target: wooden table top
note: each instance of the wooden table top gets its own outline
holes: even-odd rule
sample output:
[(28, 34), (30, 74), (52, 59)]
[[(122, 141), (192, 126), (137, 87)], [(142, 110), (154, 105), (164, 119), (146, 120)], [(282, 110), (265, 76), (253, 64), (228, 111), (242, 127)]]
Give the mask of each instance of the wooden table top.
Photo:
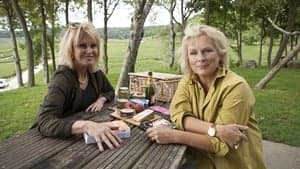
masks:
[[(5, 140), (0, 143), (0, 169), (13, 168), (38, 168), (42, 169), (53, 168), (71, 168), (69, 169), (84, 168), (88, 169), (97, 168), (106, 169), (110, 168), (115, 169), (155, 169), (175, 169), (179, 167), (187, 147), (182, 145), (171, 144), (167, 145), (159, 145), (149, 139), (144, 131), (135, 126), (131, 126), (131, 137), (127, 139), (124, 139), (124, 142), (120, 148), (113, 150), (106, 149), (104, 152), (100, 153), (96, 144), (86, 145), (82, 136), (77, 136), (67, 139), (61, 139), (41, 136), (36, 128), (27, 131), (19, 136)], [(86, 115), (94, 121), (103, 121), (112, 120), (114, 119), (108, 115), (112, 112), (106, 107), (99, 113)]]

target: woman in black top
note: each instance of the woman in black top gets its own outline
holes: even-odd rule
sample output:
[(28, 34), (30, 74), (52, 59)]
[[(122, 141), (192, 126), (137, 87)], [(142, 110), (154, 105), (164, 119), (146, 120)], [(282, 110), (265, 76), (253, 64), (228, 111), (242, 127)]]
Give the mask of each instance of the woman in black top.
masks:
[(50, 82), (48, 92), (41, 107), (37, 120), (34, 126), (37, 126), (40, 133), (46, 136), (61, 137), (68, 137), (77, 134), (87, 133), (89, 135), (94, 137), (97, 142), (100, 151), (105, 151), (101, 142), (103, 142), (111, 149), (119, 147), (122, 140), (111, 130), (117, 126), (115, 126), (110, 122), (99, 123), (87, 120), (83, 120), (76, 118), (71, 118), (77, 113), (82, 111), (93, 112), (100, 111), (106, 101), (111, 101), (114, 97), (114, 90), (110, 83), (102, 71), (98, 69), (97, 65), (99, 58), (99, 52), (100, 40), (95, 28), (91, 23), (87, 22), (85, 23), (75, 23), (70, 25), (61, 41), (59, 55), (59, 65)]

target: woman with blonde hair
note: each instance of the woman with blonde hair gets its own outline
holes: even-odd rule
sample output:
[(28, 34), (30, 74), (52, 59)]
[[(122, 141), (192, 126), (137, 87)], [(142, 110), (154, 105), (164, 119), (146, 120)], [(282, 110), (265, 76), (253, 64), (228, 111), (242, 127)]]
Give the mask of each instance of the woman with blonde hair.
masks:
[(99, 123), (87, 120), (81, 119), (76, 116), (79, 112), (96, 112), (101, 110), (105, 102), (114, 100), (114, 89), (102, 71), (98, 67), (100, 40), (95, 28), (89, 21), (84, 23), (72, 23), (65, 33), (60, 44), (59, 59), (59, 65), (53, 76), (49, 85), (48, 92), (41, 107), (36, 121), (34, 126), (37, 126), (40, 133), (46, 136), (59, 137), (68, 137), (77, 134), (87, 133), (89, 135), (95, 138), (100, 151), (104, 151), (102, 143), (103, 142), (111, 149), (118, 147), (122, 141), (113, 131), (114, 125), (110, 122)]
[(213, 27), (205, 25), (195, 25), (186, 27), (184, 39), (182, 41), (181, 66), (185, 73), (179, 84), (170, 106), (171, 119), (176, 126), (177, 130), (164, 126), (153, 127), (147, 130), (148, 136), (153, 140), (160, 144), (175, 143), (185, 144), (189, 146), (187, 157), (187, 163), (182, 168), (221, 169), (265, 169), (262, 154), (262, 138), (255, 119), (254, 110), (255, 98), (247, 82), (240, 76), (229, 70), (227, 51), (227, 40), (224, 34), (220, 31)]

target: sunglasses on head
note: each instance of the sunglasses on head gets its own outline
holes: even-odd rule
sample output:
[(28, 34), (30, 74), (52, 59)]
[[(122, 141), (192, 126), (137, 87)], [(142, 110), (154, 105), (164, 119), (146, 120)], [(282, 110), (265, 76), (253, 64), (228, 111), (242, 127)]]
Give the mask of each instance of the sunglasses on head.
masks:
[(74, 23), (69, 23), (69, 28), (79, 28), (81, 25), (81, 23), (77, 22), (72, 22)]

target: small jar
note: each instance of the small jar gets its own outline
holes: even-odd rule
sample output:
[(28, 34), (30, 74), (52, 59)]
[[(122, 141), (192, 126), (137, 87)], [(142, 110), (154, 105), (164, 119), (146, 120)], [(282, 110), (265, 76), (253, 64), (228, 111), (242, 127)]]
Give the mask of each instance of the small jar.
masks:
[(119, 90), (119, 99), (129, 99), (129, 91), (128, 87), (120, 87)]

